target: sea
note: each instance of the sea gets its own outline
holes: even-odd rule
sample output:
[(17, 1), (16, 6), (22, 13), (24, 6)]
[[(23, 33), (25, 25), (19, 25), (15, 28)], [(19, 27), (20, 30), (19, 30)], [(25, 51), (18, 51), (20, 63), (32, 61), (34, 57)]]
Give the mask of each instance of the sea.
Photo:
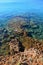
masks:
[(9, 2), (7, 3), (0, 3), (0, 24), (4, 24), (9, 20), (7, 19), (11, 18), (15, 15), (17, 15), (29, 12), (30, 13), (35, 13), (39, 14), (43, 12), (42, 8), (39, 8), (39, 5), (35, 5), (34, 3), (34, 5), (29, 3), (25, 3), (21, 2), (23, 3), (19, 2)]

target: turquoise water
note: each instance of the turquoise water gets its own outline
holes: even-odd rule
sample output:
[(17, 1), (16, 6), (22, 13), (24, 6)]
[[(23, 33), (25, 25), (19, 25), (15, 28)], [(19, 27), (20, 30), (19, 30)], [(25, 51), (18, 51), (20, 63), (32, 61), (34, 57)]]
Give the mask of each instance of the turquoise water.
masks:
[(10, 3), (0, 3), (0, 15), (3, 14), (5, 14), (10, 13), (10, 15), (12, 11), (12, 13), (25, 12), (43, 12), (43, 4), (42, 6), (43, 3), (38, 3), (40, 4), (36, 3), (38, 4), (34, 3), (29, 2), (31, 3), (27, 2), (23, 3), (20, 2), (19, 4), (19, 2), (15, 3), (16, 2), (12, 2)]
[(22, 13), (20, 14), (28, 12), (33, 12), (38, 14), (43, 13), (43, 2), (40, 2), (35, 0), (34, 3), (32, 0), (29, 2), (30, 1), (24, 2), (12, 2), (0, 3), (0, 24), (6, 22), (6, 16), (9, 16), (7, 18), (11, 15), (12, 17), (13, 14), (17, 14)]
[(28, 11), (28, 4), (22, 3), (1, 3), (0, 6), (0, 14), (4, 14), (12, 12), (13, 13), (21, 12), (25, 12)]

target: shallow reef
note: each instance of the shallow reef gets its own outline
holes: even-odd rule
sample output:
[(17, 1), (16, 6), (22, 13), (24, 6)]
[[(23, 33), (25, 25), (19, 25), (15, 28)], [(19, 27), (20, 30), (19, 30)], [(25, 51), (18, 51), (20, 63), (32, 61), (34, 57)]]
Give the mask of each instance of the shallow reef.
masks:
[(43, 65), (43, 22), (39, 22), (38, 24), (37, 19), (32, 19), (34, 18), (31, 19), (30, 17), (30, 19), (26, 17), (21, 16), (17, 16), (9, 20), (9, 22), (6, 26), (2, 27), (0, 27), (0, 65)]

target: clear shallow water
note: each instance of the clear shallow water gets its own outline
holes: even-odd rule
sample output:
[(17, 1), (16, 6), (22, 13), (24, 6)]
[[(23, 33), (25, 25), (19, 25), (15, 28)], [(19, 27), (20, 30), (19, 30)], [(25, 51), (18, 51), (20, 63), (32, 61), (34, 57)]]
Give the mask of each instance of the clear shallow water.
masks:
[[(43, 11), (42, 6), (43, 8), (42, 4), (37, 4), (36, 6), (36, 3), (32, 4), (34, 3), (24, 2), (26, 3), (21, 2), (23, 3), (19, 2), (15, 3), (16, 2), (11, 2), (7, 3), (0, 3), (0, 24), (3, 23), (8, 22), (5, 20), (9, 17), (11, 16), (9, 15), (13, 16), (11, 15), (16, 14), (22, 13), (21, 14), (25, 12), (33, 12), (38, 13), (42, 13)], [(7, 18), (6, 17), (7, 15)]]
[(21, 12), (28, 11), (28, 4), (22, 3), (1, 3), (0, 6), (0, 15), (3, 14), (9, 13), (11, 12), (18, 13), (16, 12)]
[(12, 12), (14, 13), (23, 12), (31, 12), (29, 11), (34, 12), (42, 12), (43, 11), (42, 6), (42, 4), (38, 4), (36, 5), (35, 3), (31, 3), (27, 2), (23, 3), (20, 2), (19, 4), (19, 2), (15, 3), (16, 2), (11, 2), (9, 3), (0, 3), (0, 15), (5, 14)]

